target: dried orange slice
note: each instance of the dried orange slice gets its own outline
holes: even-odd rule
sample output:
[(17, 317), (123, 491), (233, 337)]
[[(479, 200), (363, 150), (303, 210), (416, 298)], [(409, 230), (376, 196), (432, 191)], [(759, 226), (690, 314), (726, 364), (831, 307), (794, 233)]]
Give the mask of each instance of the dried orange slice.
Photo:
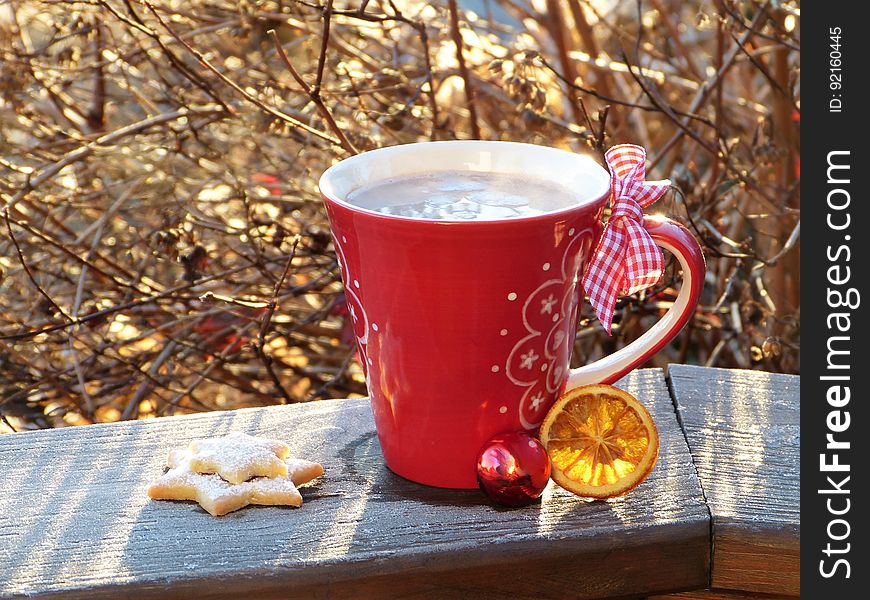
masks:
[(569, 391), (557, 400), (544, 419), (540, 432), (541, 441), (547, 449), (552, 465), (551, 476), (556, 483), (579, 496), (597, 498), (607, 498), (625, 494), (643, 481), (654, 467), (659, 452), (659, 441), (656, 427), (647, 409), (634, 397), (625, 391), (609, 385), (598, 384), (580, 387)]

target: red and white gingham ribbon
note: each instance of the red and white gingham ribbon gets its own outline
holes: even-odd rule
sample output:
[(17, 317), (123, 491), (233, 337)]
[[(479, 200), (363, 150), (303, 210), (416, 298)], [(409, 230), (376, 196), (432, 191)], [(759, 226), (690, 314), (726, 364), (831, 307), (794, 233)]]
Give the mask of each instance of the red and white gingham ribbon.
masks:
[(616, 299), (620, 291), (627, 296), (654, 285), (662, 277), (664, 262), (662, 253), (645, 228), (643, 222), (643, 208), (651, 204), (661, 197), (670, 186), (670, 180), (654, 181), (645, 181), (645, 162), (646, 154), (644, 148), (636, 145), (623, 144), (612, 147), (604, 154), (611, 173), (611, 215), (582, 280), (582, 284), (599, 319), (606, 331), (610, 335)]

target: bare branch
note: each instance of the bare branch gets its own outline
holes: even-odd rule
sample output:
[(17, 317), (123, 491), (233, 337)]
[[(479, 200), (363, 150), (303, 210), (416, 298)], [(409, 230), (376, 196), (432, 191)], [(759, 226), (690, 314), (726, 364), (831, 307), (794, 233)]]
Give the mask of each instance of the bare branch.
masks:
[(458, 10), (456, 0), (449, 0), (448, 3), (450, 15), (450, 28), (452, 40), (455, 46), (456, 56), (459, 66), (460, 73), (464, 83), (464, 91), (466, 99), (466, 105), (469, 112), (471, 135), (473, 139), (481, 139), (481, 134), (478, 122), (475, 98), (475, 93), (468, 68), (466, 64), (463, 49), (463, 42), (458, 20)]
[[(320, 83), (316, 83), (313, 87), (308, 85), (292, 64), (273, 28), (267, 32), (271, 37), (277, 53), (288, 69), (296, 82), (300, 85), (315, 105), (330, 128), (340, 142), (341, 146), (351, 155), (356, 155), (358, 151), (341, 130), (328, 108), (323, 101), (320, 94)], [(325, 51), (328, 41), (327, 33), (328, 29), (328, 18), (324, 12), (324, 35), (321, 48), (321, 56), (325, 56)], [(322, 68), (318, 66), (318, 77), (322, 77)]]

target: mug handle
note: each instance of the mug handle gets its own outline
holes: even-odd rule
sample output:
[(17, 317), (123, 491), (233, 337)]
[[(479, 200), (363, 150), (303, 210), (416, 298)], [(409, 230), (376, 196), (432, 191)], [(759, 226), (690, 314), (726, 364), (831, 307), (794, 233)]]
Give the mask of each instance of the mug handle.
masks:
[(674, 338), (691, 318), (703, 288), (706, 267), (702, 251), (697, 241), (687, 229), (675, 221), (662, 216), (644, 216), (644, 226), (658, 245), (674, 254), (678, 259), (683, 272), (683, 284), (674, 303), (657, 323), (636, 340), (612, 354), (590, 364), (571, 370), (566, 385), (566, 390), (593, 383), (612, 383), (646, 361)]

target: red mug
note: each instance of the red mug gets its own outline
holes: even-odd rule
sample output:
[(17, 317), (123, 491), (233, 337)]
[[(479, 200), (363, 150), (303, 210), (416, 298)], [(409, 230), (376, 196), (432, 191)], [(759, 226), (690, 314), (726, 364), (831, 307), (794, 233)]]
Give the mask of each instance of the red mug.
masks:
[[(323, 174), (318, 185), (327, 210), (380, 442), (388, 468), (414, 482), (449, 488), (476, 488), (476, 457), (483, 444), (496, 433), (517, 430), (536, 431), (550, 406), (563, 391), (584, 384), (613, 382), (648, 359), (672, 339), (691, 318), (702, 288), (705, 268), (701, 247), (684, 227), (664, 217), (645, 217), (645, 223), (656, 243), (675, 254), (683, 270), (683, 284), (677, 298), (666, 314), (637, 340), (603, 359), (570, 371), (569, 366), (582, 290), (579, 280), (603, 228), (601, 218), (610, 190), (610, 175), (590, 157), (548, 147), (509, 142), (449, 141), (402, 145), (370, 151), (338, 162)], [(531, 217), (484, 221), (437, 221), (382, 214), (347, 203), (349, 192), (386, 178), (447, 170), (530, 173), (583, 192), (579, 204)]]

